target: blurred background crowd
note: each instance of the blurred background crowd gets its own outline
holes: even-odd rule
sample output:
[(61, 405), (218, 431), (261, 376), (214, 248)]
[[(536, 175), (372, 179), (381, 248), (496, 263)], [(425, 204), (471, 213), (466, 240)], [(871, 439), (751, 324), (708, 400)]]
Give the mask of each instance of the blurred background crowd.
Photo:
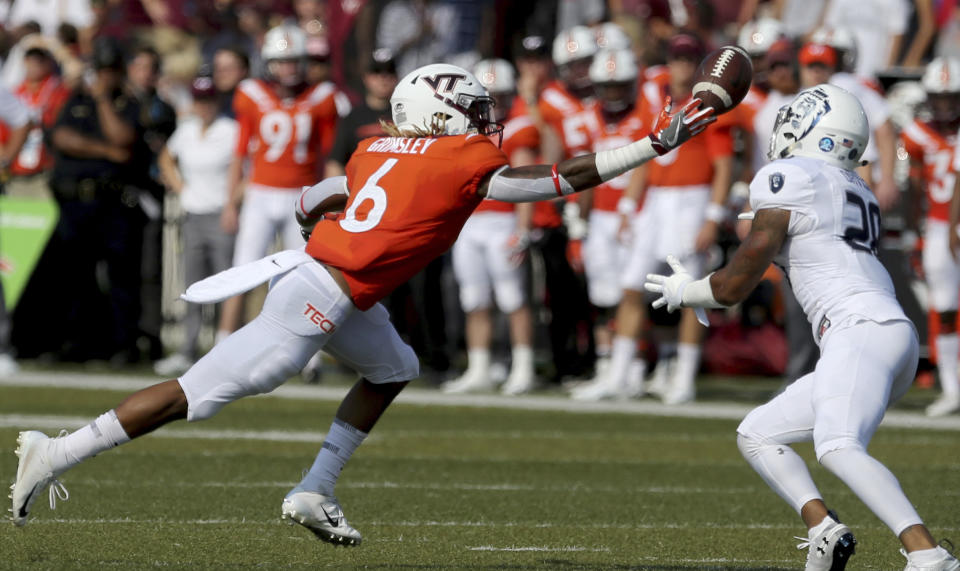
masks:
[[(226, 301), (221, 309), (190, 307), (176, 298), (186, 285), (225, 268), (303, 243), (291, 207), (302, 185), (342, 173), (359, 140), (382, 135), (380, 120), (390, 118), (389, 97), (398, 79), (422, 64), (447, 61), (472, 70), (497, 100), (505, 150), (513, 165), (547, 162), (618, 145), (647, 134), (667, 96), (681, 104), (690, 97), (695, 66), (713, 48), (734, 43), (746, 50), (754, 63), (754, 85), (746, 100), (690, 145), (573, 200), (527, 206), (485, 204), (470, 220), (456, 246), (386, 300), (395, 325), (421, 356), (425, 380), (449, 392), (491, 391), (519, 394), (554, 384), (583, 400), (654, 395), (673, 405), (695, 399), (697, 373), (781, 375), (788, 383), (809, 371), (818, 356), (811, 329), (775, 266), (749, 301), (732, 309), (712, 312), (709, 331), (690, 316), (650, 311), (645, 295), (622, 276), (631, 255), (652, 272), (670, 248), (689, 251), (702, 274), (720, 265), (738, 242), (738, 220), (753, 173), (767, 161), (766, 148), (779, 108), (802, 88), (830, 81), (860, 97), (874, 133), (861, 173), (880, 199), (885, 232), (874, 244), (927, 348), (917, 382), (932, 387), (938, 377), (944, 394), (928, 412), (941, 415), (958, 410), (956, 312), (958, 291), (949, 206), (954, 187), (953, 153), (960, 114), (960, 11), (952, 0), (174, 0), (0, 0), (0, 83), (28, 112), (2, 116), (0, 231), (6, 306), (0, 319), (0, 374), (10, 375), (23, 363), (107, 361), (116, 368), (149, 364), (159, 375), (176, 376), (259, 308), (256, 294)], [(336, 364), (318, 354), (302, 376), (316, 383)]]

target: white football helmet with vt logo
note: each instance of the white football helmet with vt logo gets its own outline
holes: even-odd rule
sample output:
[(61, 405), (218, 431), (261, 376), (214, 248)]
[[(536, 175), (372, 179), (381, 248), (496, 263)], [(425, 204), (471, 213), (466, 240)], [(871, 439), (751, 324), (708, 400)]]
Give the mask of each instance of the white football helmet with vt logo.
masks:
[(390, 100), (393, 122), (402, 131), (413, 131), (430, 132), (433, 125), (443, 127), (443, 134), (450, 135), (464, 134), (473, 131), (486, 135), (496, 134), (503, 128), (493, 120), (494, 101), (479, 80), (467, 70), (450, 64), (431, 64), (419, 68), (406, 75), (397, 85)]

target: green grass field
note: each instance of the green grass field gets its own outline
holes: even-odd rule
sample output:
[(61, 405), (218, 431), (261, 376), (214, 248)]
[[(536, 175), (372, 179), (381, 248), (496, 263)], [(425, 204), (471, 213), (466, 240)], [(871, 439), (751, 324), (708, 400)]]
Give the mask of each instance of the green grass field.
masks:
[[(344, 471), (338, 491), (349, 521), (364, 534), (364, 545), (347, 551), (318, 542), (308, 531), (279, 521), (280, 501), (314, 457), (337, 404), (331, 400), (261, 397), (234, 403), (213, 420), (196, 424), (178, 423), (81, 465), (61, 478), (72, 496), (51, 512), (44, 496), (35, 503), (33, 520), (26, 528), (0, 525), (0, 569), (282, 568), (385, 569), (800, 569), (805, 559), (792, 536), (805, 534), (798, 517), (746, 466), (735, 445), (734, 419), (680, 418), (633, 413), (592, 413), (396, 403)], [(881, 427), (870, 450), (893, 470), (936, 535), (960, 540), (960, 437), (953, 424), (942, 430)], [(115, 405), (127, 390), (79, 389), (0, 385), (0, 473), (11, 482), (17, 467), (13, 450), (18, 428), (74, 426)], [(829, 502), (853, 529), (860, 543), (848, 569), (903, 569), (896, 539), (838, 480), (817, 465), (812, 470)], [(712, 381), (703, 392), (710, 400), (759, 399), (772, 383)], [(929, 393), (909, 395), (904, 408), (916, 409), (932, 397)], [(812, 447), (799, 447), (805, 458), (812, 459)]]

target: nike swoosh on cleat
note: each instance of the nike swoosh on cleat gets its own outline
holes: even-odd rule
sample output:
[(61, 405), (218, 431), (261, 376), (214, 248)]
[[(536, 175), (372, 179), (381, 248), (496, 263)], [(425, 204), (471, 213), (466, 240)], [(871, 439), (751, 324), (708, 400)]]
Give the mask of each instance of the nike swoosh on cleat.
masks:
[(330, 525), (334, 527), (338, 527), (339, 525), (340, 518), (338, 517), (334, 519), (328, 514), (326, 508), (321, 507), (321, 508), (326, 518), (330, 524)]
[(36, 484), (31, 491), (27, 496), (18, 511), (19, 513), (19, 517), (26, 517), (28, 514), (26, 507), (29, 503), (32, 496), (36, 493), (37, 485)]

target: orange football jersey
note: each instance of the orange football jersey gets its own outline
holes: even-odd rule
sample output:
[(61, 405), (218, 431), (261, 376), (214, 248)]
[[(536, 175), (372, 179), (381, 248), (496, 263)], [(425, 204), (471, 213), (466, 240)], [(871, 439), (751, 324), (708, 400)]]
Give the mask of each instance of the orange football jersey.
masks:
[(947, 136), (942, 135), (926, 123), (915, 120), (901, 131), (900, 137), (907, 152), (913, 160), (922, 164), (922, 177), (927, 199), (927, 216), (932, 219), (949, 222), (949, 207), (954, 189), (955, 173), (951, 167), (953, 160), (957, 137), (955, 132)]
[(305, 250), (316, 259), (342, 271), (350, 287), (353, 303), (362, 310), (366, 310), (418, 272), (432, 260), (449, 249), (455, 241), (463, 225), (483, 198), (477, 193), (477, 186), (488, 173), (507, 164), (507, 157), (486, 137), (474, 134), (430, 138), (371, 138), (361, 141), (345, 168), (350, 193), (344, 212), (335, 218), (317, 223)]
[(546, 124), (553, 128), (561, 140), (566, 158), (589, 152), (590, 138), (590, 133), (599, 129), (601, 125), (591, 122), (592, 117), (581, 113), (585, 108), (584, 103), (573, 95), (558, 81), (554, 80), (545, 87), (541, 93), (538, 106), (543, 120)]
[[(649, 128), (645, 128), (644, 124), (636, 110), (630, 113), (615, 124), (605, 124), (599, 103), (593, 103), (583, 113), (590, 113), (595, 116), (592, 121), (604, 126), (598, 131), (591, 134), (592, 146), (592, 152), (598, 152), (622, 147), (640, 139), (649, 133)], [(597, 210), (608, 211), (616, 211), (618, 202), (627, 187), (633, 171), (628, 171), (598, 186), (593, 189), (592, 208)]]
[[(510, 113), (504, 125), (501, 148), (506, 157), (511, 160), (513, 153), (519, 149), (526, 148), (535, 150), (539, 149), (540, 143), (539, 132), (527, 113), (525, 104), (521, 98), (517, 97), (513, 102)], [(501, 212), (511, 212), (515, 210), (515, 204), (511, 203), (493, 200), (483, 200), (474, 212), (494, 211)], [(492, 136), (490, 141), (497, 142), (498, 136)]]
[[(53, 158), (44, 141), (44, 129), (49, 128), (55, 121), (62, 106), (72, 93), (57, 76), (50, 76), (43, 81), (36, 90), (31, 90), (26, 80), (12, 92), (17, 98), (30, 109), (30, 116), (34, 124), (31, 128), (26, 141), (10, 167), (11, 175), (31, 175), (47, 170), (52, 166)], [(0, 122), (0, 143), (6, 143), (10, 136), (10, 128), (5, 124)]]
[(248, 79), (241, 82), (235, 94), (233, 104), (240, 131), (236, 153), (240, 156), (252, 155), (251, 183), (280, 188), (298, 188), (316, 183), (319, 171), (318, 159), (327, 153), (332, 145), (338, 116), (333, 85), (329, 82), (311, 87), (294, 98), (280, 99), (267, 82), (256, 79)]
[[(713, 160), (733, 155), (733, 141), (730, 128), (734, 118), (728, 113), (719, 117), (717, 122), (708, 127), (703, 133), (691, 139), (680, 147), (647, 163), (648, 167), (647, 185), (665, 187), (711, 184), (714, 175)], [(640, 96), (639, 115), (644, 124), (655, 125), (658, 116), (665, 102), (667, 91), (667, 81), (662, 79), (658, 81), (649, 81), (644, 84)], [(684, 101), (673, 101), (673, 109), (678, 110), (689, 101), (689, 95)]]

